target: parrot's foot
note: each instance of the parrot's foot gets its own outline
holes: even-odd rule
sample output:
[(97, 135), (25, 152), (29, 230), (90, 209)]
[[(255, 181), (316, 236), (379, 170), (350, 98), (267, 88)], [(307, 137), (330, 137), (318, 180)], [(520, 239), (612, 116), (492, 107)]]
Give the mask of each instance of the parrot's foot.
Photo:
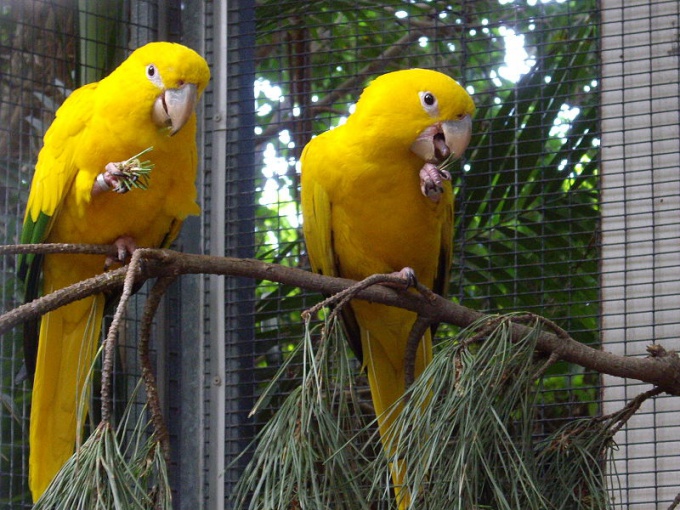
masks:
[(121, 236), (115, 240), (113, 244), (116, 249), (117, 257), (107, 256), (105, 263), (104, 269), (107, 270), (115, 263), (125, 264), (129, 257), (137, 248), (137, 246), (133, 238), (129, 236)]
[(404, 281), (401, 284), (393, 281), (385, 282), (380, 282), (385, 286), (402, 290), (414, 289), (429, 301), (432, 302), (437, 299), (437, 294), (427, 287), (418, 282), (415, 271), (411, 267), (406, 267), (398, 271), (386, 275), (391, 278), (398, 278)]
[(451, 174), (446, 170), (428, 162), (424, 164), (419, 173), (421, 193), (435, 203), (440, 201), (443, 192), (444, 194), (443, 181), (451, 181)]
[(405, 290), (411, 288), (418, 287), (418, 281), (415, 272), (411, 267), (405, 267), (399, 271), (394, 272), (389, 274), (389, 276), (399, 278), (403, 280), (403, 284), (401, 283), (386, 282), (382, 284), (389, 287), (397, 288)]

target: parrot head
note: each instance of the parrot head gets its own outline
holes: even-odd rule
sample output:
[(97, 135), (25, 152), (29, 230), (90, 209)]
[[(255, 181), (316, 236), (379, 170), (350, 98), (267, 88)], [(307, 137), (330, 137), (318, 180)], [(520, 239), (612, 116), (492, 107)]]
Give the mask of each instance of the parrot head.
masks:
[(375, 131), (381, 133), (380, 139), (393, 141), (393, 146), (406, 147), (425, 162), (432, 163), (440, 163), (446, 159), (457, 159), (463, 154), (470, 140), (472, 127), (471, 117), (475, 110), (474, 102), (465, 89), (449, 76), (436, 71), (421, 69), (409, 69), (384, 74), (373, 80), (363, 93), (356, 106), (356, 111), (351, 117), (371, 118), (370, 124)]
[[(136, 49), (110, 76), (101, 81), (100, 87), (112, 86), (118, 89), (116, 94), (110, 94), (119, 102), (114, 107), (119, 110), (127, 111), (131, 117), (137, 114), (152, 122), (155, 127), (166, 132), (170, 136), (176, 134), (192, 116), (197, 102), (210, 79), (210, 70), (205, 60), (197, 53), (189, 48), (179, 44), (164, 42), (153, 42)], [(130, 105), (121, 104), (121, 97), (126, 97)], [(121, 95), (121, 87), (125, 93)]]
[(405, 158), (408, 152), (421, 160), (422, 166), (419, 170), (420, 185), (423, 195), (436, 203), (440, 200), (444, 192), (443, 181), (451, 180), (451, 175), (444, 167), (461, 156), (470, 142), (472, 127), (471, 117), (475, 110), (474, 102), (464, 88), (448, 76), (436, 71), (421, 69), (410, 69), (388, 73), (378, 77), (365, 89), (347, 123), (356, 122), (368, 127), (363, 134), (375, 142), (372, 150), (390, 153), (397, 157)]

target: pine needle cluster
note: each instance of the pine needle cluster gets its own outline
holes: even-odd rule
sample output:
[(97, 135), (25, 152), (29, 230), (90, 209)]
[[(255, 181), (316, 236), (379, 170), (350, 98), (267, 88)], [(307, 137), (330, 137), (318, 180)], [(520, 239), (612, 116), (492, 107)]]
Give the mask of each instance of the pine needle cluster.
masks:
[(611, 497), (604, 472), (613, 444), (613, 421), (592, 419), (573, 421), (546, 438), (537, 434), (536, 398), (547, 357), (536, 354), (535, 345), (542, 323), (537, 321), (522, 340), (513, 339), (511, 326), (517, 315), (486, 317), (440, 345), (432, 363), (403, 396), (404, 409), (393, 425), (398, 442), (397, 458), (390, 459), (381, 453), (374, 419), (359, 416), (363, 405), (357, 401), (355, 382), (339, 325), (334, 322), (326, 323), (316, 353), (312, 355), (312, 332), (309, 325), (300, 349), (304, 349), (302, 383), (288, 398), (256, 438), (253, 456), (236, 490), (236, 508), (252, 509), (329, 508), (336, 509), (395, 508), (389, 488), (389, 463), (400, 460), (406, 468), (405, 482), (412, 496), (411, 509), (450, 509), (608, 509)]
[[(171, 491), (167, 473), (167, 467), (160, 442), (155, 439), (144, 409), (135, 418), (134, 405), (128, 405), (121, 420), (115, 428), (109, 421), (102, 421), (61, 469), (34, 507), (35, 510), (99, 510), (172, 510)], [(136, 399), (130, 398), (132, 404)]]

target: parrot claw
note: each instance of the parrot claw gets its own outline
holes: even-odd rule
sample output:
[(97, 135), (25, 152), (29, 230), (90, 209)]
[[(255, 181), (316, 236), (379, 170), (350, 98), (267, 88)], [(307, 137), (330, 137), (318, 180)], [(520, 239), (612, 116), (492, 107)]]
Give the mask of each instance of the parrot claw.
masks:
[(136, 250), (137, 246), (133, 238), (129, 236), (121, 236), (115, 240), (113, 244), (116, 249), (117, 257), (107, 256), (105, 262), (104, 269), (107, 270), (115, 263), (125, 264), (130, 255)]
[(425, 197), (436, 203), (440, 200), (443, 193), (444, 193), (443, 182), (451, 180), (451, 173), (444, 169), (441, 169), (434, 164), (428, 162), (424, 164), (419, 173), (421, 191)]
[(401, 278), (404, 281), (403, 286), (404, 290), (414, 287), (418, 287), (418, 281), (415, 272), (412, 268), (408, 267), (404, 267), (404, 268), (391, 274), (393, 276)]

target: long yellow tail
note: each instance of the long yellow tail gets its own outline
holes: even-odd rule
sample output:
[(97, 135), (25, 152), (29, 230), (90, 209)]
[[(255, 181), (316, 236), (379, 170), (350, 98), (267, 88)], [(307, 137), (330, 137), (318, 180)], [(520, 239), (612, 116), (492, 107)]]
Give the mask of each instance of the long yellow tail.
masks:
[[(390, 407), (402, 396), (405, 390), (404, 355), (408, 334), (415, 319), (415, 314), (396, 309), (389, 309), (380, 305), (362, 304), (353, 308), (373, 307), (369, 328), (362, 328), (362, 349), (374, 406), (377, 417), (381, 441), (389, 458), (394, 458), (397, 453), (393, 438), (399, 433), (390, 429), (394, 421), (401, 411), (403, 406), (399, 404), (389, 411)], [(410, 504), (410, 495), (407, 489), (403, 488), (406, 467), (402, 461), (391, 464), (391, 472), (396, 500), (400, 510), (406, 510)], [(432, 344), (431, 335), (428, 329), (417, 351), (414, 376), (418, 377), (432, 360)], [(357, 311), (357, 316), (368, 317), (363, 313)], [(374, 307), (385, 308), (378, 313)], [(360, 324), (367, 325), (360, 317)]]
[(42, 318), (36, 368), (33, 386), (30, 427), (29, 483), (34, 502), (40, 497), (59, 470), (73, 453), (77, 431), (82, 429), (82, 423), (77, 423), (79, 405), (84, 405), (82, 417), (86, 416), (89, 397), (87, 375), (96, 353), (104, 307), (104, 295), (98, 295), (81, 300), (51, 312)]

